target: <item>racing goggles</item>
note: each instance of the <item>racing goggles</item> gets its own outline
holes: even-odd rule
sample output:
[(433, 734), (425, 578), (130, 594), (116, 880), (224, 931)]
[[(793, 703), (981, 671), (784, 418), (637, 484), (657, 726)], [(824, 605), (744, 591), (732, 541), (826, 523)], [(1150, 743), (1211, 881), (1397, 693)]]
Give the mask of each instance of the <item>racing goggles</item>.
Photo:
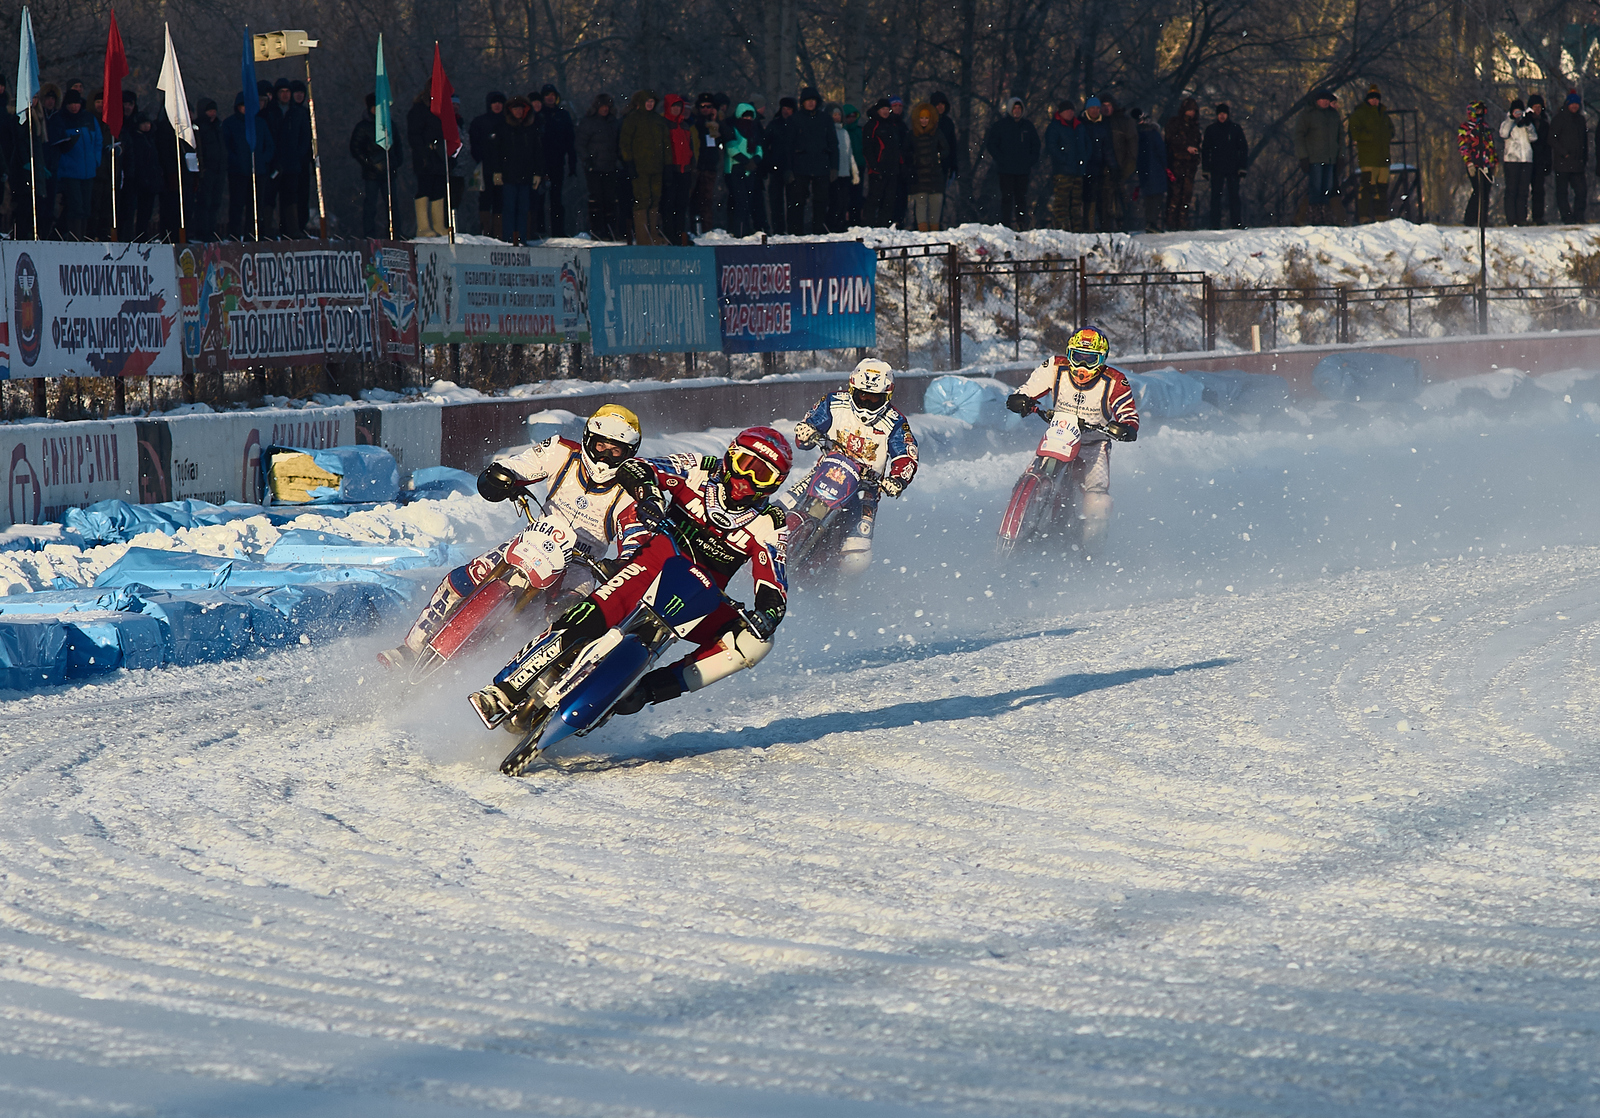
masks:
[(619, 466), (634, 455), (633, 449), (623, 444), (591, 435), (586, 441), (585, 448), (590, 458), (599, 463), (614, 466)]
[(1098, 368), (1104, 365), (1106, 361), (1106, 355), (1096, 350), (1079, 348), (1075, 348), (1068, 351), (1068, 357), (1070, 364), (1084, 368)]
[(851, 390), (852, 401), (860, 408), (868, 412), (876, 411), (881, 408), (887, 403), (890, 395), (886, 392), (873, 392), (858, 388)]
[(732, 475), (746, 479), (760, 491), (766, 491), (776, 488), (781, 482), (782, 478), (778, 470), (770, 461), (758, 454), (744, 447), (736, 446), (729, 449), (726, 458), (727, 467)]

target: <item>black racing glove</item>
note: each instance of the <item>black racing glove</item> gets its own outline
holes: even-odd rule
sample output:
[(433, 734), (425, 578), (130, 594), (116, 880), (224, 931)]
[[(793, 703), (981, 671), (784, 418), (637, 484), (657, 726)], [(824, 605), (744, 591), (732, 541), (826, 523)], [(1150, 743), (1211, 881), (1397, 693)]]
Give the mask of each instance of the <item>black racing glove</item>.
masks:
[(522, 481), (515, 473), (503, 465), (496, 463), (491, 465), (481, 472), (477, 480), (477, 489), (480, 496), (490, 502), (508, 501), (523, 491)]
[(626, 461), (617, 469), (617, 484), (633, 498), (641, 510), (640, 514), (643, 519), (646, 511), (653, 511), (655, 518), (659, 519), (665, 503), (654, 469), (636, 457)]
[(1036, 402), (1030, 397), (1020, 392), (1009, 395), (1006, 401), (1007, 409), (1019, 415), (1026, 415), (1036, 407)]
[(770, 586), (762, 586), (757, 589), (755, 597), (755, 608), (745, 615), (747, 624), (753, 634), (763, 641), (769, 640), (786, 614), (786, 599), (782, 593)]
[(1129, 442), (1135, 441), (1137, 436), (1137, 426), (1125, 424), (1114, 421), (1108, 421), (1104, 428), (1107, 434), (1116, 441)]
[(895, 476), (891, 475), (883, 477), (880, 483), (880, 488), (891, 496), (898, 498), (907, 484), (905, 480)]

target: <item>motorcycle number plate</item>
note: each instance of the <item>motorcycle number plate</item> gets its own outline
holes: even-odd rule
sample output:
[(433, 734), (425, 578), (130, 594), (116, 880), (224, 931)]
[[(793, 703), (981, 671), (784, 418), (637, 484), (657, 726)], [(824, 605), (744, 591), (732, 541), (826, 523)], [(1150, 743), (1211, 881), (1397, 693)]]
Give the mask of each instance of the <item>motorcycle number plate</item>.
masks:
[(1039, 444), (1037, 451), (1038, 455), (1057, 459), (1063, 461), (1073, 461), (1077, 456), (1080, 447), (1081, 431), (1073, 419), (1059, 418), (1051, 422)]

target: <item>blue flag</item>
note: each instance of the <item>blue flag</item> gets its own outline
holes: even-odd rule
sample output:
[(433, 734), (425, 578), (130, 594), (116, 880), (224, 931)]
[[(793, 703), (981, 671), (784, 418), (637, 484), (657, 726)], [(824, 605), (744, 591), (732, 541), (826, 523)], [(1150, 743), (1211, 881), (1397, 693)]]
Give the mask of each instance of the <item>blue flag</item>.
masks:
[(254, 53), (253, 40), (247, 25), (244, 30), (241, 69), (241, 78), (242, 92), (245, 103), (245, 137), (252, 154), (256, 148), (256, 120), (257, 110), (251, 106), (258, 106), (257, 81), (254, 63)]
[(20, 123), (27, 123), (31, 102), (39, 93), (40, 86), (36, 46), (29, 7), (22, 8), (19, 62), (16, 86), (16, 96), (17, 116)]
[(382, 33), (379, 34), (376, 59), (375, 96), (375, 142), (386, 151), (392, 150), (393, 142), (391, 111), (391, 91), (384, 58)]

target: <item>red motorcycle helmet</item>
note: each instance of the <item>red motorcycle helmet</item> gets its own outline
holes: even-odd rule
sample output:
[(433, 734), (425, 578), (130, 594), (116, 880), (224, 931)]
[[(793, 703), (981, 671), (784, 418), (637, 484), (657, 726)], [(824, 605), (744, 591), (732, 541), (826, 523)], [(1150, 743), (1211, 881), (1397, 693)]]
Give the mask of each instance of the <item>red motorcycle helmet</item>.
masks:
[(730, 445), (725, 455), (723, 484), (726, 504), (730, 509), (742, 510), (757, 507), (779, 489), (792, 467), (793, 454), (788, 440), (776, 429), (766, 426), (754, 426), (740, 433)]

